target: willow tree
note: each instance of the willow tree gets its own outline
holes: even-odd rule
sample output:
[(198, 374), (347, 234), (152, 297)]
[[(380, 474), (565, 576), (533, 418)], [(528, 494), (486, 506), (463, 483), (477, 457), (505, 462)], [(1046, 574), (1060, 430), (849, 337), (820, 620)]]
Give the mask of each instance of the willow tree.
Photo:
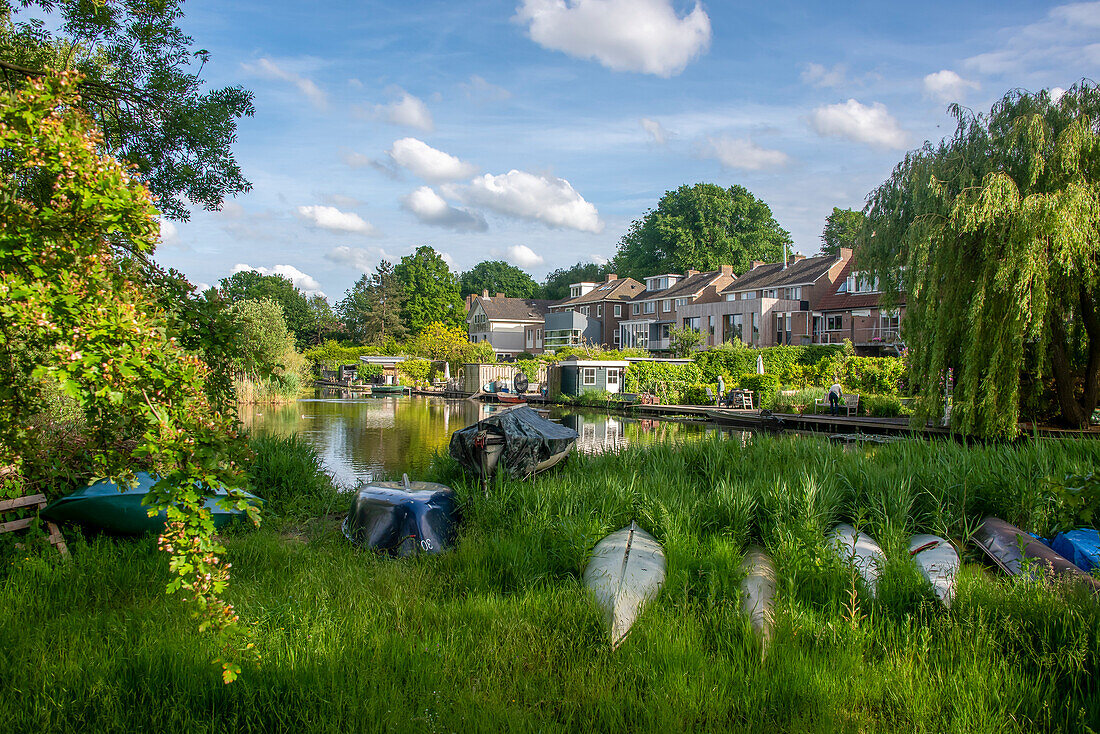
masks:
[(908, 154), (885, 183), (869, 197), (867, 234), (858, 253), (860, 262), (876, 270), (885, 292), (904, 290), (907, 300), (904, 334), (911, 356), (910, 370), (922, 396), (917, 420), (937, 414), (946, 378), (953, 375), (952, 426), (960, 432), (989, 437), (1016, 435), (1022, 385), (1051, 384), (1065, 424), (1087, 426), (1100, 391), (1100, 88), (1084, 81), (1056, 100), (1048, 93), (1010, 92), (984, 115), (953, 107), (958, 128), (952, 137)]

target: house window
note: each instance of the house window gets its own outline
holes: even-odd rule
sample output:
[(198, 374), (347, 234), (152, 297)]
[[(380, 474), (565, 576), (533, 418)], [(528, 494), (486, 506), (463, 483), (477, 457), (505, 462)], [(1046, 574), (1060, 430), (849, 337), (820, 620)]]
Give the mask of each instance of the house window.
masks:
[(871, 293), (879, 291), (879, 285), (878, 278), (873, 278), (869, 274), (859, 271), (855, 271), (847, 277), (847, 292), (852, 293)]
[(732, 336), (736, 337), (739, 341), (743, 341), (743, 314), (732, 314)]
[(618, 329), (616, 329), (613, 334), (613, 345), (618, 346), (620, 342), (620, 334)]
[(696, 332), (701, 332), (701, 317), (689, 317), (683, 319), (683, 325), (685, 328), (689, 328)]
[(541, 341), (542, 337), (542, 330), (537, 328), (536, 333), (536, 339), (537, 341)]
[(596, 386), (596, 368), (592, 367), (582, 368), (582, 384), (585, 386)]
[(667, 313), (671, 312), (672, 308), (672, 299), (665, 299), (663, 303), (663, 310)]
[(725, 300), (728, 301), (735, 301), (737, 300), (736, 295), (736, 293), (731, 293), (726, 295)]
[(753, 312), (751, 316), (752, 344), (759, 344), (759, 313)]
[(608, 369), (606, 375), (606, 388), (610, 391), (617, 391), (619, 379), (618, 370), (616, 369)]
[(843, 329), (843, 317), (841, 313), (836, 315), (826, 315), (826, 331), (839, 331)]
[(762, 297), (767, 298), (777, 298), (777, 289), (764, 289)]
[(585, 306), (580, 308), (580, 311), (582, 314), (587, 316), (589, 313), (589, 306)]
[(614, 309), (614, 316), (617, 317), (621, 317), (622, 313), (622, 308), (621, 304), (615, 304)]
[(651, 314), (655, 313), (656, 309), (656, 302), (652, 301), (648, 301), (644, 303), (643, 310), (645, 314)]
[(661, 332), (661, 339), (668, 340), (670, 337), (670, 333), (671, 325), (666, 323), (662, 325)]
[(750, 292), (745, 292), (741, 294), (741, 299), (744, 300), (755, 299), (757, 296), (755, 290)]
[(603, 310), (602, 309), (602, 304), (596, 306), (596, 316), (598, 317), (602, 317)]
[(676, 299), (676, 306), (679, 307), (683, 306), (687, 304), (689, 300), (688, 298), (680, 298)]

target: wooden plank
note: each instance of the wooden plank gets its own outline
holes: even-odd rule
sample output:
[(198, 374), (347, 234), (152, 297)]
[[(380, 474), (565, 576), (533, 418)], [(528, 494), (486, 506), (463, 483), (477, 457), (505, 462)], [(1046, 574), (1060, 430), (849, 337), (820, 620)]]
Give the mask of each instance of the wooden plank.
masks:
[(15, 509), (36, 505), (45, 505), (46, 499), (43, 494), (34, 494), (13, 499), (0, 501), (0, 512), (4, 512)]
[(27, 528), (33, 523), (34, 518), (24, 518), (21, 519), (0, 524), (0, 533), (4, 533)]
[(56, 546), (61, 555), (67, 559), (71, 557), (66, 544), (59, 528), (52, 522), (47, 521), (47, 527), (50, 533), (49, 541)]

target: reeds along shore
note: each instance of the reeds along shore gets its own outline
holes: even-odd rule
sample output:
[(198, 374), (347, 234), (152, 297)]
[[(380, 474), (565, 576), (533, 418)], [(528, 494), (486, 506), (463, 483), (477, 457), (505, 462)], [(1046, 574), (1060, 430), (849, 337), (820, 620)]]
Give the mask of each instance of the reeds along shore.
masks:
[[(677, 447), (661, 445), (596, 456), (574, 455), (561, 469), (527, 482), (498, 478), (487, 494), (447, 459), (437, 461), (433, 479), (453, 485), (462, 499), (463, 521), (458, 549), (447, 555), (397, 561), (351, 547), (322, 513), (338, 513), (348, 501), (318, 481), (302, 497), (277, 486), (267, 525), (228, 537), (233, 566), (231, 598), (254, 630), (263, 661), (230, 687), (221, 684), (210, 639), (196, 634), (182, 604), (162, 593), (167, 574), (152, 540), (73, 539), (74, 562), (64, 565), (45, 555), (12, 554), (0, 588), (0, 672), (11, 694), (0, 698), (0, 718), (14, 731), (727, 731), (1035, 732), (1100, 730), (1100, 603), (1079, 588), (1042, 579), (1005, 579), (968, 562), (950, 611), (937, 604), (909, 561), (904, 540), (919, 529), (962, 541), (984, 514), (991, 513), (1036, 531), (1052, 516), (1044, 481), (1090, 470), (1100, 459), (1096, 441), (1029, 441), (999, 447), (910, 442), (852, 450), (810, 438), (731, 435)], [(610, 650), (599, 613), (578, 582), (588, 551), (599, 539), (633, 519), (661, 540), (668, 556), (667, 584), (616, 653)], [(748, 541), (763, 543), (777, 560), (779, 606), (774, 634), (764, 660), (739, 608), (739, 565)], [(824, 547), (824, 532), (838, 520), (854, 521), (881, 542), (889, 559), (873, 600)], [(258, 481), (275, 483), (301, 460), (304, 474), (317, 474), (309, 446), (271, 441), (260, 450)]]

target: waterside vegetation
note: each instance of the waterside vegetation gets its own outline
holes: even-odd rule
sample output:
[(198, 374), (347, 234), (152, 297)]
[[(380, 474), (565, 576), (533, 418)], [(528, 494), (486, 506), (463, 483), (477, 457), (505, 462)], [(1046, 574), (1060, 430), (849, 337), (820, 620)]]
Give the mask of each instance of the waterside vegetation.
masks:
[[(463, 519), (457, 549), (443, 556), (395, 560), (350, 546), (336, 527), (349, 498), (318, 478), (317, 456), (301, 441), (255, 440), (254, 490), (269, 497), (269, 520), (260, 530), (243, 529), (224, 538), (235, 574), (230, 598), (253, 629), (261, 661), (227, 687), (208, 663), (215, 652), (214, 640), (196, 635), (182, 605), (161, 595), (166, 571), (153, 541), (73, 537), (74, 563), (64, 565), (36, 552), (10, 553), (0, 579), (0, 674), (19, 695), (0, 698), (0, 718), (17, 730), (363, 731), (413, 727), (428, 730), (667, 730), (998, 732), (1096, 729), (1100, 724), (1100, 605), (1081, 589), (1040, 578), (1005, 579), (967, 563), (952, 608), (939, 607), (909, 563), (905, 540), (915, 530), (945, 534), (975, 558), (965, 539), (986, 512), (1044, 533), (1059, 521), (1051, 493), (1065, 475), (1085, 473), (1100, 460), (1100, 444), (1083, 441), (1035, 441), (987, 447), (910, 442), (850, 451), (818, 439), (731, 435), (680, 446), (663, 445), (571, 458), (561, 470), (525, 482), (499, 478), (486, 493), (443, 457), (427, 475), (457, 488)], [(658, 538), (669, 556), (668, 583), (617, 652), (610, 651), (599, 613), (578, 582), (590, 547), (634, 518)], [(775, 634), (764, 660), (738, 608), (739, 564), (749, 541), (763, 543), (777, 560), (779, 600)], [(824, 531), (840, 519), (854, 522), (882, 543), (889, 559), (875, 600), (823, 546)]]

